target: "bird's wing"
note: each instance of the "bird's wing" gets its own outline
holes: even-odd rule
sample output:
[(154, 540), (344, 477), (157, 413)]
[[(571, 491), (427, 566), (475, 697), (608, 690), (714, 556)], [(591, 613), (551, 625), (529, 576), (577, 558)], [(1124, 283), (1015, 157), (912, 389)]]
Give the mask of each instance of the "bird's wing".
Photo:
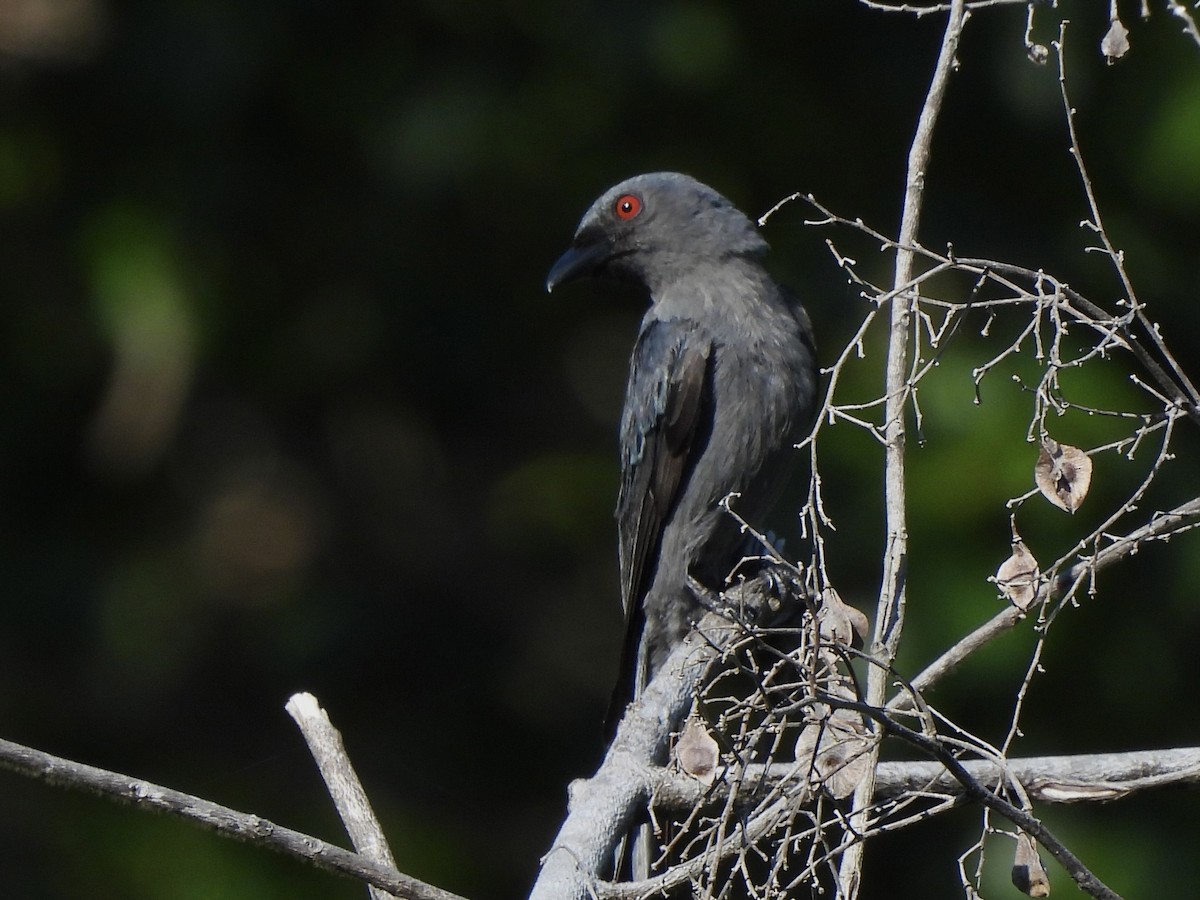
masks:
[(621, 484), (617, 508), (623, 600), (627, 617), (632, 607), (639, 604), (649, 587), (663, 525), (674, 506), (682, 481), (692, 462), (690, 454), (708, 396), (708, 367), (711, 343), (698, 335), (690, 322), (655, 320), (642, 330), (634, 350), (621, 429)]
[(681, 486), (694, 463), (693, 452), (697, 435), (711, 418), (709, 379), (712, 342), (691, 323), (683, 320), (651, 320), (643, 327), (634, 350), (621, 429), (621, 484), (617, 508), (622, 595), (625, 614), (625, 630), (620, 679), (610, 712), (610, 720), (640, 688), (641, 675), (635, 673), (644, 619), (642, 603), (654, 574), (663, 527), (676, 503)]

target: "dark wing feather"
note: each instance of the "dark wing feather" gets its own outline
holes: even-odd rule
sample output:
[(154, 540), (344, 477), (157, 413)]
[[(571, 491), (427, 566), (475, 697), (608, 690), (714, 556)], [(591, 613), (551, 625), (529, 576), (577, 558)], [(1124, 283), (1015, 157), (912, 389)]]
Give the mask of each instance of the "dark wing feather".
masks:
[(621, 428), (621, 486), (617, 509), (622, 594), (625, 616), (625, 631), (618, 684), (612, 698), (605, 727), (610, 736), (627, 702), (641, 690), (643, 674), (638, 652), (644, 626), (643, 600), (653, 580), (663, 528), (675, 504), (679, 490), (694, 462), (691, 453), (699, 426), (708, 411), (710, 342), (692, 322), (652, 320), (645, 324), (634, 349)]

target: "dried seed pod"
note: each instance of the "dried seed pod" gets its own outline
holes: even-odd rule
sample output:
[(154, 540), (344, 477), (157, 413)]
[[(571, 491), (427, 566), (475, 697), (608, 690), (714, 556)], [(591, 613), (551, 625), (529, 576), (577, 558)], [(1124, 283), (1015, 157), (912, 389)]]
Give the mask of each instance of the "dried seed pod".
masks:
[(820, 607), (817, 614), (821, 636), (827, 640), (847, 646), (851, 646), (855, 635), (862, 641), (866, 640), (869, 630), (869, 621), (866, 615), (859, 610), (846, 604), (832, 587), (828, 587), (820, 592)]
[(713, 784), (719, 759), (719, 748), (717, 742), (708, 732), (700, 720), (692, 717), (688, 722), (675, 747), (676, 758), (682, 770), (708, 787)]
[(1043, 898), (1050, 896), (1050, 883), (1034, 842), (1028, 834), (1021, 832), (1017, 837), (1011, 876), (1012, 884), (1029, 897)]
[(1111, 21), (1110, 28), (1101, 41), (1101, 50), (1110, 66), (1126, 54), (1130, 48), (1128, 37), (1128, 30), (1119, 19), (1114, 17)]
[(1002, 593), (1014, 606), (1023, 611), (1027, 610), (1036, 598), (1039, 567), (1036, 560), (1020, 539), (1014, 541), (1012, 554), (999, 568), (994, 576), (994, 580)]
[(1043, 438), (1035, 470), (1035, 481), (1042, 494), (1053, 504), (1070, 513), (1074, 513), (1086, 497), (1090, 484), (1093, 463), (1088, 455), (1078, 448), (1057, 442), (1047, 436)]
[(852, 710), (836, 709), (829, 714), (807, 724), (801, 732), (795, 750), (797, 763), (808, 764), (808, 782), (815, 786), (820, 785), (833, 799), (843, 799), (851, 795), (868, 772), (871, 737), (860, 715)]

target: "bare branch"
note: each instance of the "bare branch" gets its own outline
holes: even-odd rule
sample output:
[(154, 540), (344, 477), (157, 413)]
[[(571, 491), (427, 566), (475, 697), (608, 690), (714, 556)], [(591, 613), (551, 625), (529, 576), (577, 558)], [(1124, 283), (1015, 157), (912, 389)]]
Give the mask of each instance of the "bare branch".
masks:
[[(304, 736), (340, 817), (357, 852), (391, 869), (396, 869), (396, 864), (379, 822), (346, 752), (340, 734), (314, 696), (307, 693), (299, 693), (292, 696), (285, 705), (286, 710), (296, 723)], [(371, 885), (369, 891), (375, 900), (392, 896)]]
[[(904, 619), (906, 584), (907, 539), (904, 454), (905, 442), (905, 418), (910, 389), (908, 382), (909, 319), (912, 300), (903, 289), (912, 279), (914, 253), (904, 248), (915, 243), (918, 234), (933, 133), (955, 61), (959, 38), (965, 19), (963, 0), (954, 0), (950, 9), (939, 55), (910, 150), (893, 286), (890, 335), (885, 382), (885, 489), (886, 545), (871, 655), (884, 663), (869, 670), (866, 698), (868, 706), (883, 706), (889, 670), (897, 652)], [(878, 760), (878, 745), (874, 746), (868, 755), (868, 773), (854, 792), (850, 831), (865, 832), (874, 789), (874, 770)], [(848, 900), (858, 897), (864, 845), (856, 842), (843, 854), (838, 877), (841, 894)]]
[[(954, 3), (944, 3), (914, 4), (906, 3), (896, 4), (881, 2), (877, 0), (858, 0), (861, 4), (867, 8), (875, 11), (893, 13), (907, 13), (920, 18), (930, 14), (952, 11)], [(965, 8), (968, 12), (978, 9), (993, 7), (1013, 5), (1027, 5), (1030, 0), (973, 0), (965, 3)]]
[(670, 737), (685, 716), (709, 667), (745, 634), (745, 622), (753, 622), (779, 613), (779, 599), (771, 590), (777, 580), (766, 576), (732, 586), (721, 598), (735, 608), (727, 615), (710, 611), (671, 653), (639, 699), (630, 705), (600, 768), (590, 779), (573, 782), (569, 789), (568, 815), (545, 857), (529, 900), (584, 900), (592, 895), (611, 862), (617, 845), (633, 824), (638, 811), (645, 808), (653, 790), (652, 771), (665, 755)]
[(93, 793), (114, 801), (180, 818), (223, 836), (273, 850), (310, 863), (323, 870), (357, 879), (403, 900), (464, 900), (457, 895), (417, 880), (367, 858), (308, 835), (285, 828), (258, 816), (237, 811), (206, 800), (132, 777), (68, 760), (0, 739), (0, 767), (54, 785)]
[[(992, 758), (962, 760), (963, 769), (981, 784), (995, 790), (1009, 779), (1020, 783), (1032, 799), (1050, 803), (1104, 802), (1120, 799), (1139, 792), (1175, 785), (1200, 783), (1200, 746), (1159, 750), (1017, 758), (1008, 759), (1002, 765)], [(963, 796), (963, 787), (938, 761), (885, 761), (878, 765), (876, 799), (886, 799), (916, 795), (928, 798)], [(656, 803), (663, 811), (678, 814), (704, 802), (722, 802), (728, 795), (730, 785), (722, 779), (710, 788), (691, 777), (666, 769), (655, 771), (654, 792)], [(741, 789), (750, 794), (767, 789), (788, 777), (787, 767), (777, 764), (748, 765), (742, 777)]]

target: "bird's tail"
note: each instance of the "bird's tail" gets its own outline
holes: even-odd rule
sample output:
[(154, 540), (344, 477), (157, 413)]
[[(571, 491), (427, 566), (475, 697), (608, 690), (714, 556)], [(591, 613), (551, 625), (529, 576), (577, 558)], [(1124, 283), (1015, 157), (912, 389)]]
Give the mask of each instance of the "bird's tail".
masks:
[[(612, 693), (604, 724), (605, 741), (611, 744), (630, 704), (642, 695), (649, 678), (649, 649), (647, 645), (645, 629), (645, 613), (640, 603), (627, 618), (618, 677)], [(629, 860), (629, 875), (633, 881), (649, 878), (652, 846), (652, 835), (649, 822), (642, 819), (621, 841), (615, 853), (614, 877), (620, 878), (625, 861)]]
[(605, 742), (610, 744), (616, 734), (618, 727), (630, 704), (640, 697), (647, 683), (649, 660), (645, 637), (645, 613), (640, 602), (629, 613), (627, 617), (618, 674), (610, 699), (604, 722), (603, 730)]

